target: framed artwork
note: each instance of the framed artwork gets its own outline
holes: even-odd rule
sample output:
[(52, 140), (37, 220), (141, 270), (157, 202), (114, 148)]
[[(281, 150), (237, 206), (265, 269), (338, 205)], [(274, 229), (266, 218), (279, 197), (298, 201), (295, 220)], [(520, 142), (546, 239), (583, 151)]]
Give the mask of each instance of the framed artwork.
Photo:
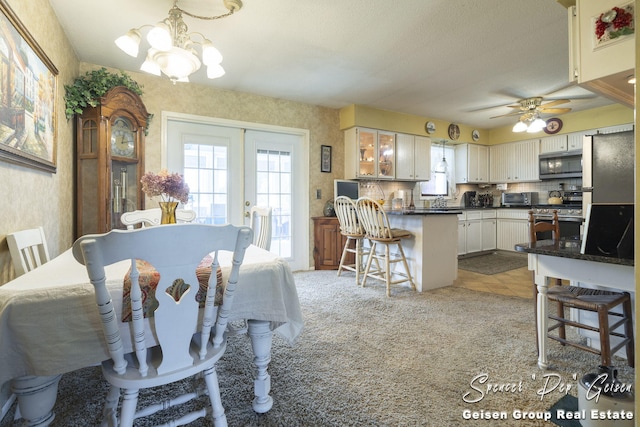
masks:
[(0, 0), (0, 77), (0, 159), (56, 173), (56, 154), (57, 147), (56, 118), (57, 77), (58, 71), (9, 6), (5, 0)]
[(331, 172), (331, 153), (332, 147), (327, 145), (322, 145), (321, 148), (321, 172)]

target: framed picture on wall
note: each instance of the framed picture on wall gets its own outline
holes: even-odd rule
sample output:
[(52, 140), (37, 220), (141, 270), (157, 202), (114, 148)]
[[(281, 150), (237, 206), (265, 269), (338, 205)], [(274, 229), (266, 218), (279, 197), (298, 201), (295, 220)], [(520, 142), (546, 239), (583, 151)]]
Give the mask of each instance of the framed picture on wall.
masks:
[(331, 172), (331, 160), (332, 162), (331, 155), (332, 147), (327, 145), (322, 145), (321, 148), (321, 172)]
[(57, 69), (27, 30), (5, 0), (0, 0), (0, 74), (0, 159), (56, 173), (56, 153), (57, 147), (56, 122)]

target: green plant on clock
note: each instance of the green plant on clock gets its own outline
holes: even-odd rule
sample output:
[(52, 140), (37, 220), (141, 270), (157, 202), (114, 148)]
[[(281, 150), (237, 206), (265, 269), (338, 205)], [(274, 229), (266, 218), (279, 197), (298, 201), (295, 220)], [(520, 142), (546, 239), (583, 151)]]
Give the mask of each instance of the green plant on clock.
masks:
[[(72, 118), (75, 114), (82, 114), (84, 110), (89, 107), (96, 107), (99, 103), (99, 99), (115, 86), (123, 86), (140, 96), (143, 92), (143, 87), (123, 71), (116, 73), (109, 72), (106, 68), (102, 68), (88, 72), (83, 76), (77, 77), (72, 85), (65, 85), (65, 115), (68, 120)], [(148, 132), (149, 124), (154, 114), (149, 114), (145, 131), (145, 136)]]

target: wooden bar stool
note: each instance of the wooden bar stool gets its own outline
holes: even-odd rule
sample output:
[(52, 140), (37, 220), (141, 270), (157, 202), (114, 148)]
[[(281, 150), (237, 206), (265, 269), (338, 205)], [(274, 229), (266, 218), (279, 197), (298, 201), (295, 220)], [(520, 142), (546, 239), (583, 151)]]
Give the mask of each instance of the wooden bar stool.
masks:
[[(629, 292), (618, 292), (572, 286), (562, 286), (561, 279), (555, 279), (555, 286), (550, 286), (547, 293), (548, 300), (557, 303), (557, 315), (549, 314), (548, 318), (556, 322), (548, 327), (548, 332), (558, 329), (558, 335), (548, 333), (547, 337), (559, 342), (563, 345), (569, 345), (599, 355), (601, 359), (601, 365), (611, 366), (611, 356), (625, 346), (628, 365), (634, 368), (634, 346), (631, 298)], [(537, 240), (537, 233), (545, 231), (552, 231), (553, 240), (557, 242), (560, 238), (557, 210), (553, 210), (552, 223), (536, 220), (532, 211), (529, 211), (529, 219), (530, 241), (534, 244)], [(600, 345), (600, 350), (588, 346), (578, 342), (571, 341), (566, 338), (566, 325), (599, 333)], [(595, 326), (572, 320), (565, 317), (565, 308), (570, 308), (597, 313), (599, 325)], [(610, 336), (622, 338), (619, 343), (612, 347)], [(537, 288), (534, 282), (535, 293), (537, 298)], [(620, 312), (614, 311), (617, 307), (621, 308)]]
[[(390, 287), (393, 284), (408, 282), (413, 290), (416, 290), (402, 246), (402, 239), (411, 238), (412, 234), (406, 230), (391, 228), (388, 218), (381, 205), (367, 197), (361, 197), (356, 202), (358, 217), (364, 228), (367, 238), (371, 241), (372, 245), (365, 269), (364, 277), (362, 285), (364, 287), (368, 276), (385, 282), (387, 296), (391, 296)], [(382, 261), (383, 268), (379, 267), (372, 271), (371, 266), (373, 259), (377, 262)], [(397, 271), (391, 267), (397, 263), (402, 263), (405, 271)], [(380, 253), (376, 252), (377, 245), (384, 245), (384, 251)], [(390, 249), (391, 245), (396, 245), (398, 253), (391, 253)], [(394, 280), (393, 276), (399, 276), (399, 279)]]
[[(365, 237), (365, 233), (364, 229), (358, 220), (356, 205), (352, 199), (345, 196), (338, 196), (334, 202), (334, 207), (340, 226), (340, 233), (347, 238), (343, 249), (337, 275), (341, 275), (342, 270), (354, 271), (356, 275), (356, 284), (361, 285), (360, 278), (364, 273), (364, 256), (369, 255), (369, 249), (365, 251), (362, 244)], [(346, 260), (349, 253), (354, 254), (355, 258), (353, 264), (347, 264)]]

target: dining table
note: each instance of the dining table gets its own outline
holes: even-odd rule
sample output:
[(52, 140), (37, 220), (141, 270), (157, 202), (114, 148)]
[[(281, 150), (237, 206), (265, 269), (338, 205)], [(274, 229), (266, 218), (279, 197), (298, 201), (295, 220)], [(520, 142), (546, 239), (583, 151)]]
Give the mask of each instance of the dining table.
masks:
[[(97, 365), (109, 358), (96, 305), (93, 287), (89, 281), (85, 266), (77, 262), (69, 249), (40, 267), (14, 279), (0, 288), (0, 385), (10, 381), (12, 390), (17, 397), (21, 416), (29, 426), (48, 426), (54, 418), (53, 408), (56, 400), (58, 381), (62, 375), (85, 367)], [(286, 260), (252, 244), (247, 250), (240, 272), (231, 314), (229, 318), (230, 323), (246, 322), (256, 368), (252, 406), (257, 413), (265, 413), (271, 409), (273, 402), (270, 392), (271, 383), (268, 368), (271, 357), (271, 345), (274, 332), (293, 346), (303, 330), (303, 319), (292, 271)], [(107, 287), (111, 294), (116, 313), (123, 313), (124, 278), (131, 265), (130, 261), (122, 261), (106, 267)], [(229, 274), (233, 253), (221, 251), (218, 255), (223, 279)], [(126, 352), (133, 350), (126, 323), (122, 322), (121, 330)], [(145, 319), (148, 328), (152, 319)], [(146, 346), (155, 345), (151, 340)]]

